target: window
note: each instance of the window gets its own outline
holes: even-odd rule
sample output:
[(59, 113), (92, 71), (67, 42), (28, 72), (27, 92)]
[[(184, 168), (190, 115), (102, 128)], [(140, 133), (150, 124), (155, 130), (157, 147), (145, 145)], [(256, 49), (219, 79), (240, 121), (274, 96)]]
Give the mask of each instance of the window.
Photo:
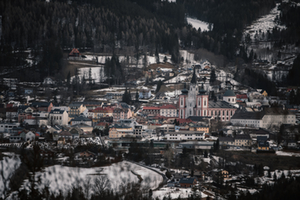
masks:
[(183, 98), (181, 98), (181, 105), (183, 105)]
[(225, 113), (224, 110), (223, 110), (222, 114), (224, 117)]
[(228, 98), (228, 102), (230, 102), (230, 98)]
[(204, 106), (206, 106), (206, 98), (204, 101)]

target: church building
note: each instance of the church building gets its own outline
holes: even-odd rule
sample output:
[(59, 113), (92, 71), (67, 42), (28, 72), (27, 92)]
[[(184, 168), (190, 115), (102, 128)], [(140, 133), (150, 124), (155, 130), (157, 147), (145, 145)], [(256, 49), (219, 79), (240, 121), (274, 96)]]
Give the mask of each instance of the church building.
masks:
[(185, 119), (191, 116), (198, 116), (209, 117), (218, 118), (222, 121), (229, 121), (235, 112), (237, 108), (225, 101), (209, 101), (208, 95), (203, 86), (199, 87), (198, 88), (196, 75), (194, 70), (190, 86), (188, 91), (185, 87), (182, 91), (182, 93), (179, 97), (179, 118)]

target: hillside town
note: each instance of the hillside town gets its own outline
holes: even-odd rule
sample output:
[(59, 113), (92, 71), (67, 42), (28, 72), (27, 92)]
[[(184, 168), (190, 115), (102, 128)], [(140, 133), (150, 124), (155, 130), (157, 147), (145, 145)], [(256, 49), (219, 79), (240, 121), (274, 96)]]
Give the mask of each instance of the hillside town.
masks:
[[(285, 173), (290, 176), (298, 176), (298, 166), (292, 162), (283, 168), (272, 161), (266, 163), (261, 157), (270, 156), (274, 158), (286, 155), (298, 157), (300, 144), (299, 129), (300, 111), (299, 107), (291, 104), (289, 99), (291, 92), (300, 92), (295, 88), (278, 88), (278, 96), (271, 96), (264, 90), (252, 88), (234, 81), (231, 73), (212, 65), (207, 59), (190, 65), (184, 64), (177, 69), (166, 60), (163, 64), (150, 64), (142, 77), (127, 85), (103, 85), (91, 95), (82, 96), (78, 95), (62, 100), (63, 96), (61, 91), (67, 92), (69, 87), (67, 82), (58, 81), (53, 77), (46, 77), (42, 83), (21, 82), (17, 79), (5, 78), (1, 80), (5, 88), (1, 95), (0, 147), (13, 152), (23, 149), (31, 149), (38, 144), (40, 153), (46, 165), (60, 164), (68, 166), (87, 167), (101, 166), (127, 160), (132, 161), (156, 171), (163, 176), (162, 184), (171, 191), (175, 188), (198, 188), (202, 197), (216, 198), (240, 195), (238, 191), (257, 191), (257, 187), (268, 181), (274, 181), (270, 173), (277, 174), (276, 170), (284, 170), (280, 176)], [(259, 156), (259, 161), (243, 160), (230, 158), (230, 156)], [(234, 194), (229, 192), (227, 186), (238, 187)], [(56, 95), (50, 99), (46, 91)], [(253, 186), (244, 180), (254, 180)], [(265, 176), (264, 181), (257, 181)], [(76, 56), (70, 59), (76, 61)], [(73, 49), (71, 53), (79, 50)]]

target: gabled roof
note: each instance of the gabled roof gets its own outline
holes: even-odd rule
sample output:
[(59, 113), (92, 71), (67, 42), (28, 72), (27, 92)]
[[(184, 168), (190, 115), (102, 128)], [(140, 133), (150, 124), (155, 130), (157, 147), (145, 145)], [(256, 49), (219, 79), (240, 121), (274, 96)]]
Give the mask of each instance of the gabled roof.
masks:
[(193, 184), (196, 178), (181, 178), (179, 182), (179, 184)]
[(170, 105), (165, 105), (160, 107), (160, 109), (176, 109), (178, 108), (174, 105), (168, 104)]
[(245, 119), (261, 120), (263, 118), (264, 114), (263, 112), (255, 112), (239, 111), (239, 110), (230, 118), (233, 119), (243, 119), (247, 120)]
[(90, 121), (92, 120), (88, 118), (83, 116), (79, 116), (75, 118), (70, 121)]
[(245, 139), (250, 140), (251, 140), (251, 139), (250, 135), (246, 134), (238, 134), (240, 135), (236, 135), (234, 139), (237, 140), (238, 139), (242, 139), (247, 140)]
[(68, 131), (62, 131), (57, 135), (62, 136), (72, 136), (72, 134)]
[(49, 114), (63, 114), (65, 110), (58, 109), (55, 109), (51, 110)]
[(225, 101), (215, 101), (217, 102), (213, 101), (209, 101), (208, 104), (209, 102), (209, 108), (235, 108), (236, 110), (236, 107), (232, 106), (232, 105)]
[(156, 107), (152, 106), (153, 107), (143, 107), (143, 110), (160, 110), (160, 107)]
[(75, 54), (80, 55), (80, 53), (78, 49), (77, 48), (73, 48), (71, 52), (69, 54), (70, 56), (77, 55)]
[(248, 99), (248, 98), (247, 94), (238, 94), (237, 93), (236, 98), (243, 99)]
[(52, 103), (50, 102), (32, 102), (31, 107), (50, 107), (48, 106)]
[(230, 137), (219, 137), (219, 142), (234, 142), (234, 138)]

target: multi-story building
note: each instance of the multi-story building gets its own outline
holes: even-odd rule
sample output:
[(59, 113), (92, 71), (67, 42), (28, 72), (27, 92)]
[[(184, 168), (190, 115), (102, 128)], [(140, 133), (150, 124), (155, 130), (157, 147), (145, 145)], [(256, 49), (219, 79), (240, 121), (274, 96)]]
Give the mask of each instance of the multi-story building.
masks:
[(203, 140), (205, 136), (205, 134), (204, 132), (194, 131), (180, 131), (176, 132), (168, 132), (165, 136), (165, 138), (169, 141), (173, 141), (190, 140)]
[(59, 109), (52, 109), (49, 114), (48, 120), (48, 124), (52, 126), (55, 125), (67, 125), (68, 123), (68, 115), (67, 111), (62, 109), (63, 110)]
[(276, 126), (278, 127), (282, 124), (290, 124), (292, 125), (296, 123), (296, 117), (294, 113), (290, 112), (291, 111), (278, 107), (271, 108), (264, 108), (264, 110), (256, 112), (254, 111), (249, 112), (247, 111), (242, 111), (242, 110), (235, 113), (231, 120), (232, 125), (237, 125), (251, 127), (267, 128), (266, 129)]
[(252, 142), (250, 135), (246, 134), (239, 134), (241, 135), (236, 135), (234, 139), (234, 144), (235, 146), (246, 147), (250, 147), (252, 143), (251, 140)]
[(163, 105), (165, 106), (161, 106), (160, 109), (160, 116), (169, 117), (178, 117), (177, 111), (177, 107), (174, 105)]
[(110, 128), (109, 133), (109, 138), (114, 139), (120, 138), (128, 136), (133, 136), (133, 128), (125, 125), (121, 125), (115, 124), (114, 126)]
[(70, 104), (69, 107), (69, 116), (78, 116), (86, 110), (86, 108), (82, 102), (74, 102)]
[(156, 107), (154, 106), (146, 107), (147, 106), (143, 107), (143, 109), (142, 113), (146, 115), (156, 116), (160, 114), (160, 107)]

